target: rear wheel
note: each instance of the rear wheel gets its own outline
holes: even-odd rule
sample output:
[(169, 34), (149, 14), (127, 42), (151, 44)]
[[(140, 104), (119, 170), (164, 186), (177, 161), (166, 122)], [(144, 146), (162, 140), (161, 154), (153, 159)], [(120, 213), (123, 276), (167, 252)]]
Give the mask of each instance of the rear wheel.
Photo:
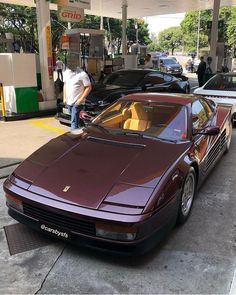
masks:
[(179, 224), (183, 224), (187, 219), (191, 211), (192, 206), (196, 188), (196, 174), (194, 168), (191, 167), (185, 179), (181, 194), (179, 208), (177, 220), (178, 225)]
[(188, 85), (185, 90), (185, 93), (188, 94), (190, 93), (190, 87)]

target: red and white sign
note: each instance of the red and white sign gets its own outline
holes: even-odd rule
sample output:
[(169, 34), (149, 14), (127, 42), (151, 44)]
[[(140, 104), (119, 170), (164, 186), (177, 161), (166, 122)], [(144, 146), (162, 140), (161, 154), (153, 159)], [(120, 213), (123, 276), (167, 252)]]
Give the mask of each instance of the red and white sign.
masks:
[(79, 22), (83, 20), (84, 18), (84, 10), (82, 9), (71, 7), (58, 6), (58, 16), (60, 20), (68, 22)]
[(66, 50), (70, 49), (70, 37), (66, 35), (63, 35), (61, 38), (61, 49)]
[(92, 1), (88, 0), (51, 0), (51, 2), (59, 5), (60, 6), (74, 7), (79, 8), (87, 9), (91, 9), (91, 5), (90, 2)]

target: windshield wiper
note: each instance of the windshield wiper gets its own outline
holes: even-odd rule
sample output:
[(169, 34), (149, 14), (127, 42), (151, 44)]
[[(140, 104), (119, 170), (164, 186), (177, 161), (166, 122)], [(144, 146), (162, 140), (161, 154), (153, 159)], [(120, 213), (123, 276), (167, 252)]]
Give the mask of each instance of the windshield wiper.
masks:
[(143, 133), (137, 132), (131, 132), (125, 131), (123, 132), (119, 132), (116, 134), (123, 135), (124, 135), (136, 137), (140, 137), (154, 140), (157, 138), (155, 136), (149, 135)]
[(157, 139), (163, 141), (176, 143), (178, 140), (169, 139), (160, 137), (156, 137)]
[(109, 133), (109, 131), (104, 127), (98, 124), (92, 123), (91, 123), (88, 125), (96, 128), (104, 132)]

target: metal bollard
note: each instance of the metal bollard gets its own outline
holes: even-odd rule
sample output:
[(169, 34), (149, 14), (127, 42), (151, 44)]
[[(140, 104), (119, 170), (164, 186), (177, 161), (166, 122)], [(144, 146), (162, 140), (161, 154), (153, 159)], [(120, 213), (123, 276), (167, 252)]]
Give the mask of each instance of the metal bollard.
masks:
[(5, 104), (3, 90), (3, 85), (4, 84), (0, 83), (0, 97), (2, 109), (2, 115), (4, 122), (6, 119), (6, 115)]

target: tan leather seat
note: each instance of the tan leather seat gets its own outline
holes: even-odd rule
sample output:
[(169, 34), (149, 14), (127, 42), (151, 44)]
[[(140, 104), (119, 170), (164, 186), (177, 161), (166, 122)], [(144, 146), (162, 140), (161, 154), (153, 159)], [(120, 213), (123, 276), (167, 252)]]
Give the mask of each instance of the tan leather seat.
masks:
[(144, 131), (151, 126), (151, 122), (148, 120), (148, 116), (144, 109), (143, 108), (142, 104), (138, 102), (135, 102), (131, 107), (130, 109), (131, 113), (131, 118), (128, 119), (124, 122), (123, 129), (135, 130), (140, 131)]

